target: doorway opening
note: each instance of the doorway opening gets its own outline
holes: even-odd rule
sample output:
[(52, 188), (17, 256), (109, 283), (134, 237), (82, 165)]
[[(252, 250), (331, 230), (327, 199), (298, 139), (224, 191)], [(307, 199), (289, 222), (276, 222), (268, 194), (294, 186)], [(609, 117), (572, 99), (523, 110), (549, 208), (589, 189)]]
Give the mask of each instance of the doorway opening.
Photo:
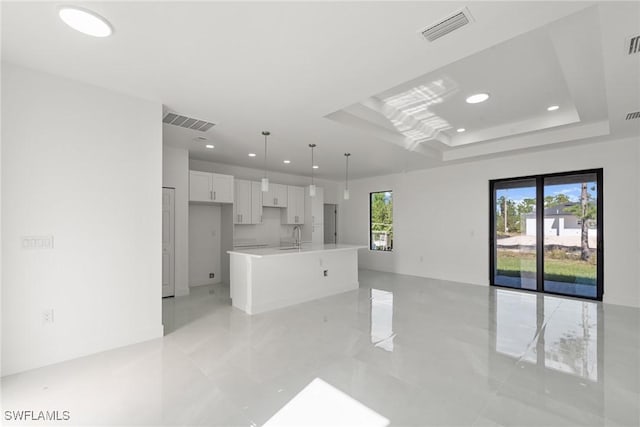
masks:
[(324, 244), (336, 244), (338, 239), (337, 238), (337, 204), (324, 204)]

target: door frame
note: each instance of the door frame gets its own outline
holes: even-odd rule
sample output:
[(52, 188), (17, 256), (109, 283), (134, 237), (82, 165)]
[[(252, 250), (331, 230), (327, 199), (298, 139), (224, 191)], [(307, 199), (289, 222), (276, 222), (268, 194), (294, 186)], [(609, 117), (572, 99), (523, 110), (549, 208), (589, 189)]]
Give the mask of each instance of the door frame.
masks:
[[(604, 227), (603, 202), (604, 191), (603, 184), (603, 168), (523, 176), (489, 180), (489, 274), (490, 286), (556, 295), (601, 301), (604, 293), (604, 238), (603, 231)], [(596, 174), (597, 196), (596, 206), (597, 210), (597, 222), (596, 227), (597, 231), (596, 268), (596, 297), (563, 294), (544, 290), (544, 179), (549, 178), (576, 175), (582, 174)], [(496, 260), (495, 222), (495, 208), (496, 204), (495, 193), (495, 184), (500, 183), (521, 180), (535, 180), (536, 184), (536, 290), (511, 287), (495, 283), (495, 271), (494, 267)]]
[[(162, 298), (175, 297), (175, 249), (176, 251), (175, 237), (175, 187), (168, 187), (162, 186), (163, 196), (166, 189), (167, 190), (171, 190), (171, 220), (170, 228), (172, 235), (172, 252), (170, 258), (170, 262), (171, 264), (169, 270), (171, 278), (170, 279), (173, 285), (172, 288), (173, 293), (169, 295), (163, 295), (163, 285), (161, 282), (161, 288)], [(162, 245), (164, 246), (164, 242)]]

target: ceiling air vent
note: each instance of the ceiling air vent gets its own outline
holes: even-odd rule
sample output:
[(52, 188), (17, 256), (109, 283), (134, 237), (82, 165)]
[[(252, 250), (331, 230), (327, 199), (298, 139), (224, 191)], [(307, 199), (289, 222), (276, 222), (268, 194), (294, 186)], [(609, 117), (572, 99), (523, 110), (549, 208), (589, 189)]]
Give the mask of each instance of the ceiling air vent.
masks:
[(629, 120), (636, 119), (640, 118), (640, 111), (636, 111), (638, 112), (632, 112), (627, 114), (625, 120)]
[(628, 55), (630, 55), (640, 53), (640, 35), (637, 35), (637, 36), (629, 38), (628, 51)]
[(474, 21), (468, 10), (465, 8), (450, 16), (420, 31), (421, 35), (429, 41), (432, 42)]
[(174, 113), (168, 112), (163, 119), (163, 123), (165, 123), (185, 128), (206, 132), (215, 125), (209, 122), (188, 117)]

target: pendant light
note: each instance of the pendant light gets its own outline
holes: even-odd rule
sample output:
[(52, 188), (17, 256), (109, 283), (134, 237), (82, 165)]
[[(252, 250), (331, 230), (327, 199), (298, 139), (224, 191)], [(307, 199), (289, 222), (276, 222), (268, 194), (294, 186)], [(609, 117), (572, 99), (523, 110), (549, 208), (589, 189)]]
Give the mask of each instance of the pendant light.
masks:
[(267, 138), (270, 134), (270, 132), (268, 131), (262, 131), (262, 135), (264, 136), (264, 177), (262, 178), (261, 187), (261, 191), (264, 192), (268, 192), (269, 190), (269, 181), (267, 175)]
[(311, 184), (309, 187), (309, 196), (314, 197), (315, 197), (316, 193), (316, 187), (314, 183), (314, 149), (316, 146), (316, 144), (308, 144), (311, 149)]
[(345, 184), (344, 195), (343, 193), (344, 200), (349, 200), (350, 196), (349, 194), (348, 181), (349, 162), (349, 158), (351, 155), (351, 153), (346, 153), (344, 154), (346, 161)]

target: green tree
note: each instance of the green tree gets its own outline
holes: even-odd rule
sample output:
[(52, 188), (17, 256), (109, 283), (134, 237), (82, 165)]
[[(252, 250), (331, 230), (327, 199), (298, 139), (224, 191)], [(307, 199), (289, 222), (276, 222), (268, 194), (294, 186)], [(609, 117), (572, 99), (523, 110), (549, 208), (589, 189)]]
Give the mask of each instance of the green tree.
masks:
[(503, 232), (507, 233), (507, 229), (505, 221), (505, 215), (506, 197), (501, 195), (496, 202), (496, 215), (495, 213), (496, 221), (496, 231)]
[(513, 209), (514, 213), (510, 212), (509, 213), (512, 219), (509, 223), (509, 230), (520, 233), (524, 231), (524, 227), (526, 226), (526, 215), (531, 213), (535, 210), (536, 204), (536, 199), (532, 198), (525, 198), (520, 201)]
[(564, 193), (560, 193), (553, 196), (548, 196), (544, 197), (544, 207), (547, 208), (566, 204), (571, 202), (567, 195), (563, 194)]
[(580, 204), (573, 205), (564, 209), (565, 212), (570, 213), (578, 217), (581, 221), (581, 259), (585, 261), (589, 261), (590, 255), (588, 237), (588, 228), (589, 222), (597, 219), (597, 207), (591, 200), (591, 196), (587, 189), (588, 185), (587, 183), (581, 183), (581, 191)]
[(514, 201), (507, 198), (503, 195), (497, 199), (496, 229), (505, 233), (514, 232), (521, 232), (521, 217), (518, 211), (518, 207)]
[(518, 213), (521, 216), (526, 214), (531, 213), (535, 210), (536, 202), (535, 198), (525, 198), (519, 203), (517, 207)]
[(385, 232), (389, 237), (389, 244), (393, 239), (393, 207), (392, 194), (390, 193), (379, 192), (379, 193), (372, 193), (371, 210), (371, 225), (373, 231)]
[(507, 221), (508, 231), (513, 232), (520, 233), (520, 217), (517, 212), (517, 208), (516, 203), (512, 200), (507, 200)]

